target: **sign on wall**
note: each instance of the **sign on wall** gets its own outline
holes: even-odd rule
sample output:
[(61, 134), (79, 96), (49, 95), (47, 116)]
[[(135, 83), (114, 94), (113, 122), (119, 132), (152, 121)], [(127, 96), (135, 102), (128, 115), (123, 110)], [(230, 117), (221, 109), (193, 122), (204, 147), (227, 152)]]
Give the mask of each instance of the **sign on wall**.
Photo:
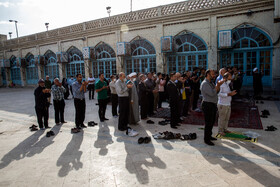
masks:
[(130, 43), (126, 42), (118, 42), (117, 45), (117, 56), (130, 56), (131, 54), (131, 50)]
[(173, 48), (172, 36), (164, 36), (162, 37), (161, 38), (161, 51), (164, 52), (172, 52)]
[(221, 30), (223, 31), (218, 31), (218, 48), (228, 48), (232, 47), (232, 31), (230, 30)]

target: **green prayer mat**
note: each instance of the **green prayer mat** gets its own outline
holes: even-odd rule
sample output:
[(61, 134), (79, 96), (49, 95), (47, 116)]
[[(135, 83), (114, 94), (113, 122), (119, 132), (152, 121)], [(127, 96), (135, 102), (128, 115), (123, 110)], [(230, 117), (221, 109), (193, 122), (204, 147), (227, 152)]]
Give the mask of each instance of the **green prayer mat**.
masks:
[(218, 133), (216, 136), (216, 138), (225, 139), (237, 140), (242, 141), (254, 142), (255, 143), (257, 142), (257, 138), (250, 138), (246, 136), (241, 133), (237, 132), (230, 132), (232, 133), (227, 133), (225, 134), (227, 135), (223, 136)]

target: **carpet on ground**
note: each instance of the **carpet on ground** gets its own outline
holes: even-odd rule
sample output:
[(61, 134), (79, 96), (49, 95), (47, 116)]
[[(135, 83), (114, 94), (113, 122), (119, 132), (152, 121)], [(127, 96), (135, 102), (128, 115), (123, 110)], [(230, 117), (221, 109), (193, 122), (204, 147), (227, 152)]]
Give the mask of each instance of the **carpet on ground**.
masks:
[[(262, 123), (260, 117), (258, 108), (254, 103), (254, 101), (245, 99), (241, 99), (239, 100), (235, 100), (232, 102), (231, 111), (231, 116), (229, 122), (229, 127), (239, 128), (258, 129), (263, 129)], [(198, 112), (192, 111), (190, 115), (184, 119), (183, 124), (201, 125), (205, 124), (204, 120), (204, 116), (203, 112)], [(168, 108), (164, 108), (160, 110), (153, 116), (151, 117), (158, 118), (163, 118), (167, 119), (170, 118), (170, 109)], [(215, 126), (217, 126), (217, 119), (216, 121)], [(218, 111), (217, 113), (217, 118), (218, 120)], [(200, 103), (198, 106), (200, 107)]]
[(235, 132), (230, 132), (232, 133), (227, 133), (223, 136), (219, 134), (216, 135), (216, 138), (225, 139), (236, 140), (243, 141), (247, 141), (256, 143), (257, 142), (257, 138), (251, 138), (242, 134), (243, 133)]

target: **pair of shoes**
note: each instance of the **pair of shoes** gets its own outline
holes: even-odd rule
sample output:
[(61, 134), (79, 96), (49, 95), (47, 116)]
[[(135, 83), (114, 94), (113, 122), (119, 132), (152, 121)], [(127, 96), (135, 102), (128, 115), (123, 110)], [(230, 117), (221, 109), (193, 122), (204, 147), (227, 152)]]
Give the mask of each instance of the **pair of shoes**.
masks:
[(214, 141), (218, 140), (216, 138), (212, 137), (210, 137), (210, 140)]
[(166, 136), (164, 134), (159, 132), (158, 134), (154, 134), (152, 135), (154, 139), (162, 139)]
[(264, 130), (267, 131), (274, 131), (278, 129), (272, 125), (270, 126), (266, 126), (268, 127)]
[(71, 131), (71, 133), (76, 133), (80, 132), (80, 129), (78, 128), (72, 128)]
[(82, 123), (80, 127), (82, 128), (86, 128), (88, 127), (83, 124)]
[(197, 138), (197, 134), (195, 133), (190, 133), (189, 135), (185, 134), (187, 135), (182, 135), (180, 139), (183, 140), (193, 140)]
[(54, 136), (56, 134), (52, 131), (48, 131), (50, 132), (47, 132), (46, 137)]
[(210, 141), (205, 141), (204, 140), (205, 144), (212, 146), (216, 145), (215, 144), (209, 140)]
[(33, 124), (30, 128), (29, 126), (30, 131), (37, 131), (38, 130), (37, 126)]
[(95, 127), (93, 126), (99, 125), (93, 121), (89, 121), (91, 122), (88, 122), (88, 126), (91, 127)]
[(128, 128), (126, 132), (126, 136), (127, 135), (131, 137), (137, 136), (139, 133), (138, 132), (134, 130), (129, 127)]
[(150, 120), (148, 120), (147, 123), (150, 124), (154, 124), (154, 121)]
[(262, 115), (266, 115), (266, 116), (270, 115), (270, 112), (268, 110), (264, 110), (260, 112), (262, 112)]
[(150, 142), (151, 140), (151, 138), (149, 137), (140, 137), (138, 140), (138, 144), (146, 143), (146, 144)]

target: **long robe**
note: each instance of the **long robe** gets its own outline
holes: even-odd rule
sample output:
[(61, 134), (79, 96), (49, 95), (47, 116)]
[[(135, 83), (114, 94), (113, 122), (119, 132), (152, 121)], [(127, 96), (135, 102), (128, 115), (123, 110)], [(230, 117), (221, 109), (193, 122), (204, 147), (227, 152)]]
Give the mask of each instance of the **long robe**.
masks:
[(128, 81), (127, 84), (132, 83), (133, 85), (134, 86), (130, 89), (129, 90), (130, 105), (129, 118), (129, 124), (135, 124), (140, 121), (139, 113), (139, 109), (138, 96), (137, 89), (135, 85), (132, 81)]

